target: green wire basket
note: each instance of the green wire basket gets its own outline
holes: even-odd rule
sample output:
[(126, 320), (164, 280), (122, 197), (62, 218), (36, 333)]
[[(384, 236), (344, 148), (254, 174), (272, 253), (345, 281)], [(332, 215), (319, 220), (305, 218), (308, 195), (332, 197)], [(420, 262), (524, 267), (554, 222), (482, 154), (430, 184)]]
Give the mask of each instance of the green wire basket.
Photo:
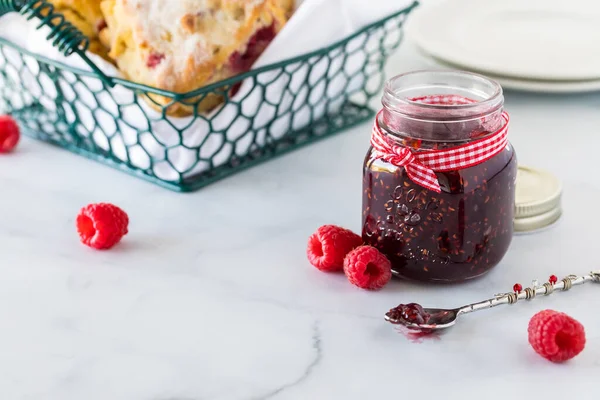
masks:
[[(76, 53), (91, 70), (79, 69), (32, 53), (0, 37), (0, 113), (8, 113), (18, 120), (24, 133), (117, 168), (172, 190), (186, 192), (192, 191), (264, 161), (327, 137), (372, 118), (374, 112), (368, 105), (384, 84), (384, 65), (391, 52), (398, 47), (402, 39), (402, 29), (406, 16), (416, 7), (417, 2), (408, 7), (366, 27), (343, 40), (325, 48), (271, 65), (183, 94), (161, 90), (122, 79), (106, 76), (86, 55), (88, 40), (47, 3), (39, 0), (0, 0), (0, 15), (16, 11), (32, 19), (40, 19), (39, 28), (50, 27), (49, 41), (67, 56)], [(200, 113), (195, 105), (212, 96), (224, 97), (224, 103), (209, 114)], [(192, 116), (184, 118), (167, 117), (167, 111), (174, 105), (183, 105), (195, 111)], [(155, 102), (156, 95), (168, 99), (168, 104)]]

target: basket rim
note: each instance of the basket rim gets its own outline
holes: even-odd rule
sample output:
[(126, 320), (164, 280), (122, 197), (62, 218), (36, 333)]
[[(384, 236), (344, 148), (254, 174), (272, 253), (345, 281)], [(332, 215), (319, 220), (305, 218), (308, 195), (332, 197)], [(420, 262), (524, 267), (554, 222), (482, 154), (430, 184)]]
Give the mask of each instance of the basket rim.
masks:
[[(413, 3), (406, 7), (365, 26), (352, 34), (336, 42), (329, 45), (304, 54), (266, 65), (226, 79), (186, 92), (174, 92), (135, 82), (128, 79), (108, 76), (115, 84), (135, 91), (163, 96), (178, 101), (207, 94), (223, 88), (223, 86), (232, 86), (250, 77), (254, 77), (264, 72), (277, 69), (292, 64), (305, 61), (316, 56), (321, 56), (345, 45), (362, 34), (368, 31), (381, 26), (390, 20), (404, 14), (408, 14), (419, 5), (419, 1), (415, 0)], [(95, 78), (99, 78), (98, 74), (80, 68), (74, 67), (27, 50), (5, 38), (0, 37), (0, 44), (5, 45), (14, 49), (20, 53), (31, 57), (41, 62), (72, 73), (77, 76), (81, 76)]]

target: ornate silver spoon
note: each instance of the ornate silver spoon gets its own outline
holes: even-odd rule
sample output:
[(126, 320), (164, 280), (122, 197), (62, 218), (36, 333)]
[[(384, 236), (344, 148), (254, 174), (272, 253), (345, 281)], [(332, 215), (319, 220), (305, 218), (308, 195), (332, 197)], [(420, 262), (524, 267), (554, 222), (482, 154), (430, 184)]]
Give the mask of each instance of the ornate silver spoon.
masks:
[(600, 271), (596, 271), (583, 276), (570, 275), (559, 281), (555, 276), (551, 276), (549, 282), (539, 285), (538, 281), (533, 281), (532, 286), (524, 289), (519, 284), (515, 285), (513, 292), (498, 294), (493, 298), (454, 309), (424, 308), (417, 304), (402, 304), (386, 313), (385, 320), (391, 323), (405, 326), (410, 329), (424, 332), (445, 329), (453, 326), (461, 315), (506, 304), (514, 304), (521, 300), (532, 300), (538, 295), (549, 295), (558, 290), (565, 291), (569, 290), (574, 286), (581, 285), (587, 282), (593, 282), (600, 283)]

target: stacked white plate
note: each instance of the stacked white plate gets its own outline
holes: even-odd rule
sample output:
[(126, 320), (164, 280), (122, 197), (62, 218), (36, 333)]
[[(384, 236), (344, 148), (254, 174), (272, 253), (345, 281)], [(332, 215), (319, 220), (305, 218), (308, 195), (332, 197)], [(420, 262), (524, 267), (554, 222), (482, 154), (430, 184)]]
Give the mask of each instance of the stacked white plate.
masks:
[(600, 0), (448, 0), (444, 1), (424, 0), (423, 5), (414, 12), (407, 24), (407, 35), (423, 53), (440, 66), (482, 73), (499, 82), (506, 88), (540, 92), (583, 92), (600, 90)]

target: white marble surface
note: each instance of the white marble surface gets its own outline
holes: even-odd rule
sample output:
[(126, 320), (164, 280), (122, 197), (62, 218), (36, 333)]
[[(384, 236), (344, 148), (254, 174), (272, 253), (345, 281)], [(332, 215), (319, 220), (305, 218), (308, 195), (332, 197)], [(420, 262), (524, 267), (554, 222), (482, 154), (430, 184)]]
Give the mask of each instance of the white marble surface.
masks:
[[(120, 400), (355, 399), (402, 398), (495, 399), (514, 397), (597, 399), (600, 368), (600, 318), (597, 311), (600, 287), (589, 285), (535, 301), (469, 315), (439, 340), (412, 344), (381, 319), (385, 311), (398, 303), (414, 301), (433, 306), (457, 306), (511, 288), (514, 283), (600, 268), (597, 260), (600, 186), (596, 155), (600, 146), (600, 94), (559, 96), (507, 93), (506, 104), (512, 116), (511, 139), (522, 163), (550, 169), (564, 181), (564, 217), (556, 226), (544, 232), (515, 238), (508, 255), (494, 271), (477, 281), (455, 286), (427, 286), (395, 281), (379, 293), (364, 292), (348, 284), (343, 275), (326, 275), (311, 267), (305, 259), (306, 238), (320, 225), (333, 222), (359, 231), (361, 208), (361, 163), (368, 144), (369, 124), (255, 168), (190, 195), (175, 194), (45, 144), (25, 139), (15, 154), (0, 159), (0, 400)], [(564, 311), (579, 319), (587, 328), (588, 344), (583, 354), (565, 365), (554, 365), (537, 356), (527, 343), (526, 326), (532, 314), (546, 307)], [(107, 200), (123, 207), (131, 216), (131, 231), (122, 244), (110, 252), (96, 252), (79, 244), (73, 220), (81, 205)], [(425, 65), (407, 42), (389, 63), (390, 72), (402, 72)]]

